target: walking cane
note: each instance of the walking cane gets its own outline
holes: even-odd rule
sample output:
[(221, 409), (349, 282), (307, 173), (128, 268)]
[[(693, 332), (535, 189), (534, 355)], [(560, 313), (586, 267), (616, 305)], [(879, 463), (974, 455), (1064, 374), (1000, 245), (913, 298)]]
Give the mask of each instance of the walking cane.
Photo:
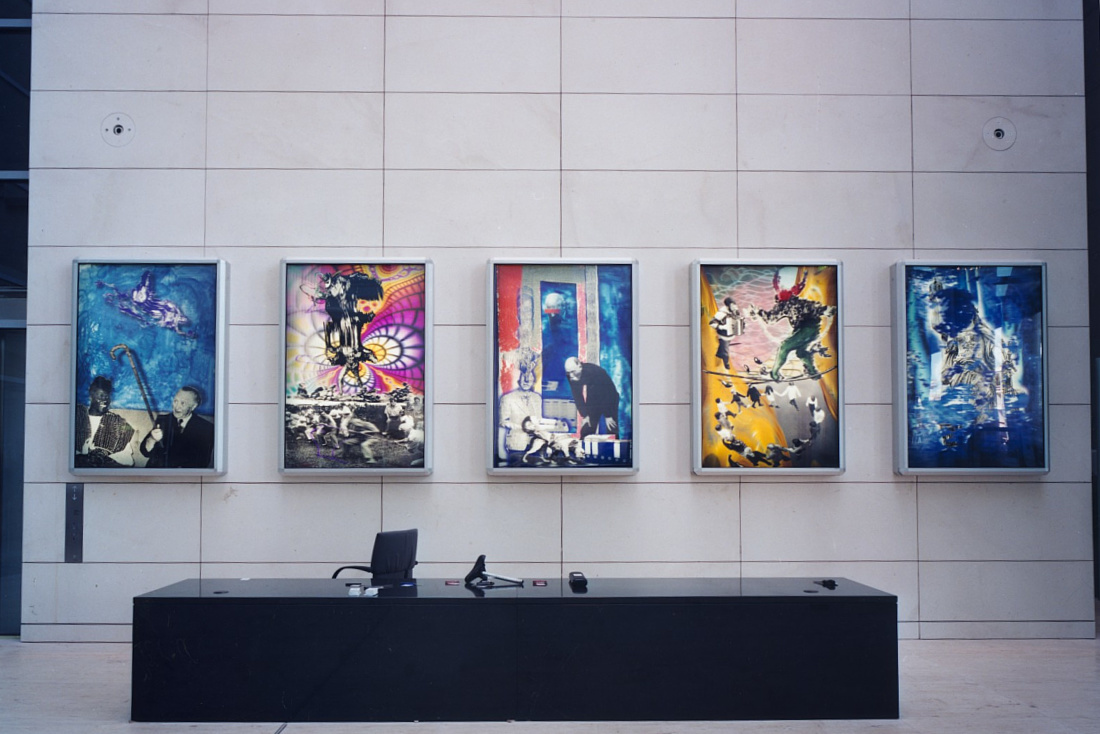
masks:
[(110, 350), (110, 355), (113, 361), (117, 359), (116, 352), (119, 350), (124, 350), (129, 360), (142, 397), (146, 407), (151, 424), (155, 425), (155, 420), (145, 388), (135, 362), (135, 360), (128, 346), (124, 344), (118, 344)]

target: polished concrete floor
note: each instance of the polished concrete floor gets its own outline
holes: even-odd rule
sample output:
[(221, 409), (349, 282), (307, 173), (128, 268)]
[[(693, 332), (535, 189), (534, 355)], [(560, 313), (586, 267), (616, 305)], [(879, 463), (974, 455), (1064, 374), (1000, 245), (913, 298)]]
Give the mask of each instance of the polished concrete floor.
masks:
[(503, 732), (510, 734), (650, 734), (740, 732), (844, 733), (875, 732), (909, 734), (1097, 734), (1100, 730), (1100, 640), (984, 641), (903, 641), (899, 642), (901, 720), (881, 721), (543, 723), (538, 722), (359, 724), (142, 724), (129, 722), (130, 649), (126, 644), (22, 643), (14, 639), (0, 639), (0, 733), (99, 734), (253, 733), (278, 734), (373, 732), (380, 734), (463, 734)]

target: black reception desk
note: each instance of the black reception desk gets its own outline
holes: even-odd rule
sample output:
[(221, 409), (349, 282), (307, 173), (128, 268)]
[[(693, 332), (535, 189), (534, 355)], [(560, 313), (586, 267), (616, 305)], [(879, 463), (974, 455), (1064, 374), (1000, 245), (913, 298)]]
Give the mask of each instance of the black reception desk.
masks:
[(418, 721), (819, 719), (898, 718), (897, 597), (840, 577), (831, 589), (819, 579), (590, 579), (586, 593), (575, 593), (564, 580), (548, 579), (546, 585), (473, 590), (438, 579), (419, 579), (414, 586), (383, 588), (377, 597), (348, 597), (347, 579), (191, 579), (133, 598), (132, 718), (136, 721)]

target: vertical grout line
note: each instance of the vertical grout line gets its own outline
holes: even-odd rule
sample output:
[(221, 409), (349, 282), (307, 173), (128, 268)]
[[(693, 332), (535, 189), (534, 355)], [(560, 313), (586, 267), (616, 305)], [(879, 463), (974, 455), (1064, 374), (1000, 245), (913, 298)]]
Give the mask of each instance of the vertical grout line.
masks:
[[(564, 256), (564, 161), (563, 157), (564, 123), (563, 107), (564, 103), (564, 84), (563, 80), (564, 52), (564, 15), (561, 1), (559, 5), (559, 152), (559, 198), (558, 202), (559, 212), (559, 256)], [(558, 577), (563, 579), (565, 574), (564, 557), (564, 528), (566, 520), (565, 515), (564, 490), (565, 483), (563, 476), (559, 476), (559, 564)]]
[[(740, 106), (740, 85), (739, 32), (739, 19), (735, 2), (734, 11), (734, 105), (735, 137), (734, 141), (735, 209), (735, 224), (733, 257), (739, 257), (741, 245), (740, 234), (740, 222), (742, 211), (740, 206), (741, 198), (739, 148), (741, 131), (739, 118)], [(737, 516), (738, 550), (737, 570), (739, 579), (744, 578), (744, 568), (743, 477), (737, 476)], [(694, 281), (690, 284), (692, 289), (700, 289), (700, 284)], [(699, 421), (699, 415), (691, 415), (692, 421)]]
[(910, 200), (911, 236), (910, 257), (916, 257), (915, 243), (916, 229), (915, 202), (915, 128), (914, 115), (913, 54), (912, 13), (912, 0), (909, 1), (908, 25), (909, 45), (909, 79), (910, 87), (909, 91), (910, 103), (910, 175), (911, 183)]
[(920, 537), (919, 531), (920, 525), (920, 503), (919, 499), (920, 487), (920, 477), (916, 477), (914, 484), (914, 511), (915, 533), (915, 552), (916, 577), (917, 635), (918, 640), (922, 638), (921, 592), (920, 578), (921, 566)]
[(387, 139), (386, 134), (387, 91), (387, 63), (388, 11), (388, 0), (384, 0), (383, 7), (382, 67), (382, 76), (381, 135), (382, 139), (381, 144), (381, 210), (380, 215), (381, 225), (381, 246), (383, 257), (386, 253), (386, 181), (387, 177), (386, 156)]
[(564, 117), (563, 113), (564, 99), (563, 67), (564, 63), (564, 25), (562, 5), (559, 1), (559, 134), (559, 189), (558, 193), (559, 223), (559, 256), (564, 256), (564, 162), (563, 153), (564, 147), (563, 143), (564, 135)]
[[(742, 213), (740, 204), (741, 200), (740, 177), (739, 144), (741, 131), (739, 118), (740, 102), (740, 85), (739, 80), (740, 68), (738, 34), (739, 24), (735, 4), (734, 17), (734, 32), (733, 36), (734, 48), (734, 122), (735, 126), (734, 153), (735, 199), (734, 203), (735, 211), (734, 244), (733, 257), (739, 256), (741, 247), (740, 232), (740, 221)], [(692, 287), (697, 287), (694, 283)]]
[[(915, 132), (914, 109), (913, 66), (912, 0), (910, 0), (908, 18), (909, 43), (910, 119), (910, 170), (911, 188), (910, 195), (911, 237), (910, 256), (916, 258), (915, 239), (917, 225), (915, 211)], [(919, 513), (920, 504), (919, 500), (920, 478), (916, 477), (914, 481), (914, 504), (916, 556), (914, 560), (916, 571), (916, 620), (917, 638), (922, 639), (921, 590), (920, 577), (921, 571), (919, 530), (920, 526)]]
[(559, 531), (558, 570), (557, 574), (559, 579), (564, 577), (565, 572), (564, 545), (565, 509), (564, 491), (565, 483), (564, 476), (558, 476), (559, 489)]
[(204, 117), (203, 144), (204, 158), (203, 215), (202, 219), (203, 235), (203, 255), (208, 256), (208, 210), (209, 206), (208, 195), (209, 155), (209, 112), (210, 90), (209, 76), (210, 66), (210, 16), (208, 3), (206, 19), (206, 47), (205, 52), (206, 58), (204, 88)]
[(738, 578), (744, 578), (744, 539), (743, 534), (744, 530), (743, 515), (743, 481), (741, 477), (738, 477), (737, 484), (737, 511), (738, 533), (738, 560), (737, 564)]
[[(380, 215), (381, 225), (381, 247), (383, 258), (386, 254), (386, 180), (387, 176), (386, 163), (386, 135), (387, 67), (388, 9), (388, 0), (384, 0), (383, 5), (382, 67), (382, 108), (381, 128), (382, 132), (381, 151), (381, 210)], [(379, 481), (379, 531), (385, 530), (385, 501), (386, 487), (385, 476), (380, 476)]]
[[(210, 68), (210, 26), (211, 18), (208, 0), (206, 16), (206, 34), (204, 96), (204, 137), (203, 144), (204, 152), (203, 215), (202, 219), (203, 237), (203, 257), (209, 256), (208, 245), (209, 175), (209, 112), (210, 90), (209, 76)], [(198, 490), (198, 577), (200, 581), (204, 576), (203, 554), (204, 544), (203, 511), (203, 491), (205, 484), (205, 478), (200, 476)], [(220, 378), (222, 389), (228, 390), (228, 375), (217, 375), (216, 380)], [(221, 402), (228, 414), (229, 408), (228, 395)], [(224, 329), (230, 329), (229, 318), (223, 318)], [(229, 340), (224, 338), (218, 348), (224, 348)], [(228, 415), (220, 416), (222, 423), (227, 424)], [(223, 305), (228, 308), (228, 297), (226, 297)], [(222, 360), (222, 368), (226, 368), (226, 360)], [(223, 288), (227, 288), (227, 284), (218, 284)], [(226, 430), (227, 426), (222, 425), (222, 432)], [(225, 450), (224, 441), (221, 450)]]

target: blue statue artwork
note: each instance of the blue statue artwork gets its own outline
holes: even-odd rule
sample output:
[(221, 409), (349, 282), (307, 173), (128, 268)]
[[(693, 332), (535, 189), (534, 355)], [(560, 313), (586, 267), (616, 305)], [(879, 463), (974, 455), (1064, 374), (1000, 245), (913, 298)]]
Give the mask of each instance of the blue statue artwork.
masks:
[(169, 329), (182, 336), (195, 339), (196, 333), (186, 329), (193, 323), (177, 303), (157, 296), (152, 270), (144, 270), (137, 285), (131, 288), (120, 289), (116, 284), (97, 281), (96, 286), (107, 290), (104, 296), (105, 303), (115, 306), (119, 313), (132, 317), (140, 323), (142, 327), (153, 326)]
[(1044, 265), (1038, 264), (970, 265), (924, 265), (908, 263), (903, 266), (904, 297), (906, 441), (902, 469), (1047, 471), (1044, 378)]
[(493, 289), (495, 338), (494, 410), (490, 469), (518, 469), (553, 472), (587, 468), (634, 470), (634, 443), (633, 339), (634, 319), (633, 266), (629, 263), (498, 263), (494, 265)]

